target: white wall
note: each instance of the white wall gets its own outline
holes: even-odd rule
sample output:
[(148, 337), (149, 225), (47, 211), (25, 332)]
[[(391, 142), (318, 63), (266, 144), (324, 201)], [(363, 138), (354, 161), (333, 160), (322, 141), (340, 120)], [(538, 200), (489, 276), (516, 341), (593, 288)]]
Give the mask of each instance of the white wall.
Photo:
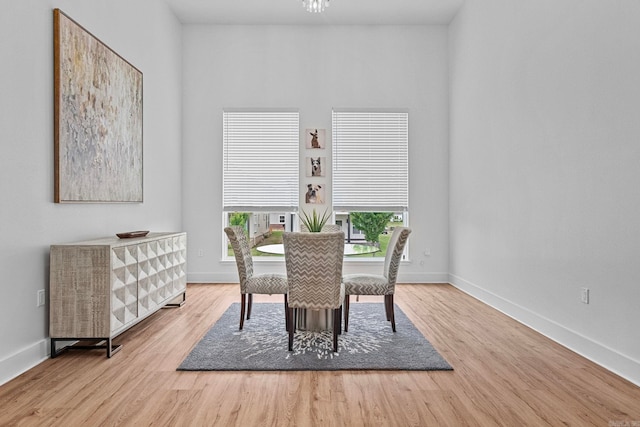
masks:
[[(424, 282), (446, 280), (448, 268), (448, 171), (447, 163), (448, 117), (447, 27), (323, 26), (185, 26), (183, 30), (184, 62), (184, 194), (184, 226), (189, 235), (189, 253), (194, 254), (203, 251), (204, 257), (190, 257), (189, 282), (237, 282), (235, 262), (221, 262), (222, 252), (221, 192), (222, 112), (224, 108), (256, 107), (261, 108), (290, 107), (299, 108), (301, 134), (307, 128), (325, 128), (330, 142), (332, 107), (378, 107), (405, 108), (409, 109), (410, 169), (410, 226), (414, 229), (409, 242), (412, 261), (400, 269), (400, 281)], [(256, 265), (258, 271), (284, 271), (284, 261)], [(382, 272), (382, 263), (359, 265), (347, 264), (344, 268)], [(426, 246), (432, 250), (430, 258), (423, 255)]]
[[(602, 365), (640, 384), (640, 350), (638, 304), (640, 300), (640, 190), (640, 3), (634, 0), (538, 0), (534, 1), (482, 0), (468, 1), (450, 27), (451, 103), (450, 177), (451, 282)], [(592, 299), (588, 305), (580, 302), (580, 287), (589, 287)]]
[[(36, 290), (48, 288), (48, 248), (52, 244), (110, 235), (120, 231), (146, 229), (161, 231), (180, 230), (181, 223), (181, 26), (164, 4), (155, 0), (118, 0), (106, 2), (23, 0), (4, 3), (0, 21), (0, 136), (2, 150), (0, 156), (0, 270), (2, 274), (0, 306), (0, 384), (46, 358), (48, 353), (48, 312), (46, 307), (36, 307)], [(53, 11), (56, 6), (61, 9), (143, 72), (144, 76), (144, 204), (53, 204)]]

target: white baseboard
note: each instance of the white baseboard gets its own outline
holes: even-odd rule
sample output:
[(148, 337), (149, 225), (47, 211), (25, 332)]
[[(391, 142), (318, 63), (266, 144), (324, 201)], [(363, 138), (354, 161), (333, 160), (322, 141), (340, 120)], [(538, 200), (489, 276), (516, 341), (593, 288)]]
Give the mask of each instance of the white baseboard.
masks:
[(49, 358), (49, 340), (43, 339), (0, 361), (0, 385), (4, 384), (39, 364)]
[(475, 284), (450, 273), (448, 282), (457, 288), (549, 338), (614, 373), (639, 386), (640, 386), (640, 361), (635, 360), (608, 347), (592, 340), (560, 324), (490, 292)]
[(238, 283), (238, 276), (237, 272), (229, 273), (202, 272), (191, 273), (187, 273), (187, 283), (215, 283), (219, 284), (228, 283)]
[(397, 283), (408, 284), (419, 284), (442, 283), (448, 283), (449, 281), (448, 273), (403, 273), (400, 271), (397, 279)]

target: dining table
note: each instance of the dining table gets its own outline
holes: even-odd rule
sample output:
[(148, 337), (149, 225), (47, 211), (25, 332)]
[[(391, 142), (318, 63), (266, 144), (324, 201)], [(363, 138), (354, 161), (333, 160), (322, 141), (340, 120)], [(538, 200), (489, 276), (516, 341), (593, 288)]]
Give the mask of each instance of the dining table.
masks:
[[(380, 251), (379, 247), (373, 245), (360, 243), (345, 243), (344, 256), (348, 256), (366, 254), (372, 254)], [(281, 244), (271, 244), (254, 247), (258, 251), (264, 253), (280, 255), (284, 255), (284, 245), (280, 243)]]

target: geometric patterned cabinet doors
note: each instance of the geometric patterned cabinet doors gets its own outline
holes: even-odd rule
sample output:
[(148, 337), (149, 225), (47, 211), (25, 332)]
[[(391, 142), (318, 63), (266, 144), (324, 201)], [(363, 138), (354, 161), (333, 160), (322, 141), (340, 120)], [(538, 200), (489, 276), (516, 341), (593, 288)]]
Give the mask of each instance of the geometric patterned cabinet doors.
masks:
[[(66, 349), (77, 348), (106, 348), (108, 358), (121, 347), (112, 345), (113, 338), (166, 305), (181, 305), (185, 301), (186, 283), (186, 233), (149, 233), (146, 237), (128, 239), (108, 238), (51, 246), (50, 259), (50, 323), (51, 357), (55, 357)], [(57, 341), (94, 340), (98, 345), (65, 347), (57, 351), (55, 347)]]

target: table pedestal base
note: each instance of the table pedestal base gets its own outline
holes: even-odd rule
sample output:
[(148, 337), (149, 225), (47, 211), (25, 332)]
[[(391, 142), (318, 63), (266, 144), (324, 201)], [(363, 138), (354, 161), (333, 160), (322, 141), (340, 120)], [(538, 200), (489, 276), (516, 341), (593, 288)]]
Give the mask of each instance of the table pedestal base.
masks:
[(296, 324), (296, 329), (311, 331), (322, 331), (326, 330), (331, 331), (333, 330), (333, 310), (329, 309), (314, 310), (312, 309), (297, 309)]

